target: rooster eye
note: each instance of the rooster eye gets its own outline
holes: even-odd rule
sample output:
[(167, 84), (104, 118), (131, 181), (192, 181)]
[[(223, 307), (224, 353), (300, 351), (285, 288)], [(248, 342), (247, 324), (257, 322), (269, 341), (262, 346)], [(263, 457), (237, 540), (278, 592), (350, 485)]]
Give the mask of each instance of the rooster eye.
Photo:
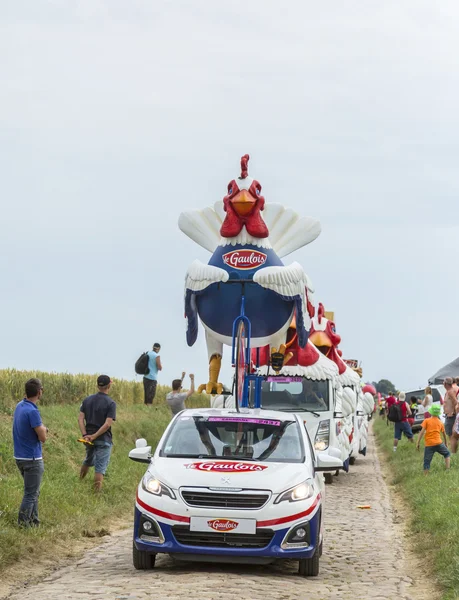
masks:
[(232, 191), (232, 187), (229, 187), (228, 192), (229, 195), (231, 195), (233, 190)]
[(256, 191), (257, 195), (260, 195), (261, 190), (260, 190), (258, 187)]

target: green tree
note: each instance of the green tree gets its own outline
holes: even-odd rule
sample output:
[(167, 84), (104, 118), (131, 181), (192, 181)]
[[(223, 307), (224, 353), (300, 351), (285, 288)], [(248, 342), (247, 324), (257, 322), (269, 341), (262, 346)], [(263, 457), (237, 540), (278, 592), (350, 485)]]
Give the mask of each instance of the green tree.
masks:
[(390, 381), (386, 379), (382, 379), (377, 383), (376, 384), (376, 388), (378, 392), (384, 395), (388, 395), (396, 393), (396, 389), (393, 383)]

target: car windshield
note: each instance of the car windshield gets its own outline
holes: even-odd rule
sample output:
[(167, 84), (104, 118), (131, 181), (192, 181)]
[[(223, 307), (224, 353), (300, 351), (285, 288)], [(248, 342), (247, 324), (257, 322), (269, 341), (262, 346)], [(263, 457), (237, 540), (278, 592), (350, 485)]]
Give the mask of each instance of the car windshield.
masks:
[[(262, 385), (261, 406), (265, 409), (288, 411), (292, 412), (297, 411), (321, 412), (328, 411), (330, 403), (328, 381), (316, 381), (306, 378), (297, 377), (287, 378), (279, 378), (276, 381), (273, 376), (272, 380), (264, 381)], [(252, 385), (251, 393), (252, 400), (254, 396), (253, 386)]]
[(160, 451), (161, 457), (212, 458), (232, 459), (271, 462), (304, 462), (304, 449), (297, 421), (284, 421), (273, 419), (253, 418), (237, 416), (184, 416), (180, 417), (174, 422)]

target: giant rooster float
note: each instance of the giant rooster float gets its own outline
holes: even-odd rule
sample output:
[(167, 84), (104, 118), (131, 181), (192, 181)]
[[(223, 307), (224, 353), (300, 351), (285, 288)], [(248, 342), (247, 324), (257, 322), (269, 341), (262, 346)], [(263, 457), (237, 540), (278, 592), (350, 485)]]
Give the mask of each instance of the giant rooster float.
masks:
[[(243, 311), (251, 323), (250, 343), (254, 349), (268, 345), (278, 348), (285, 340), (295, 313), (295, 327), (299, 348), (306, 348), (313, 311), (311, 300), (313, 290), (308, 277), (299, 263), (284, 265), (281, 259), (295, 250), (313, 241), (320, 234), (320, 223), (313, 218), (301, 217), (292, 210), (277, 204), (265, 203), (260, 183), (248, 175), (249, 155), (241, 158), (241, 175), (229, 182), (226, 196), (212, 207), (181, 213), (178, 227), (191, 239), (212, 253), (207, 265), (196, 260), (189, 266), (185, 282), (185, 315), (187, 319), (187, 342), (190, 347), (197, 340), (199, 319), (204, 326), (209, 359), (209, 382), (200, 386), (199, 391), (205, 391), (209, 394), (221, 394), (222, 390), (219, 375), (224, 345), (232, 346), (233, 322)], [(244, 307), (240, 307), (244, 295)]]
[(348, 366), (341, 357), (341, 352), (338, 348), (342, 338), (337, 334), (335, 324), (331, 318), (327, 318), (323, 305), (319, 303), (317, 314), (312, 320), (310, 335), (310, 340), (321, 352), (335, 363), (338, 368), (338, 379), (343, 387), (343, 420), (345, 432), (349, 439), (350, 457), (351, 465), (355, 460), (357, 452), (366, 455), (366, 448), (368, 433), (368, 418), (361, 419), (362, 416), (368, 417), (373, 409), (373, 403), (369, 399), (370, 394), (362, 392), (360, 375), (355, 370)]

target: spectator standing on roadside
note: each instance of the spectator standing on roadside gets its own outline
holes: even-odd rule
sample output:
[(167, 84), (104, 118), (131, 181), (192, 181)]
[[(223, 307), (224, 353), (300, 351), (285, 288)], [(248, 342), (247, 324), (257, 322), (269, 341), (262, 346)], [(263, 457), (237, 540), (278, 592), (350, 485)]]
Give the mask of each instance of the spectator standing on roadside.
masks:
[(411, 417), (411, 410), (408, 404), (405, 399), (406, 397), (404, 392), (400, 392), (398, 401), (393, 404), (398, 405), (400, 411), (400, 415), (401, 419), (394, 422), (394, 445), (393, 449), (394, 453), (397, 449), (398, 443), (402, 438), (403, 433), (408, 439), (412, 443), (414, 443), (414, 438), (411, 427), (408, 421), (409, 417)]
[(187, 392), (181, 392), (183, 380), (186, 374), (185, 372), (182, 372), (182, 379), (173, 380), (172, 385), (172, 391), (166, 397), (166, 401), (170, 408), (173, 416), (178, 413), (185, 409), (185, 400), (189, 398), (193, 394), (195, 390), (194, 381), (194, 375), (190, 373), (190, 390)]
[(397, 400), (395, 396), (395, 392), (391, 393), (386, 399), (385, 404), (386, 418), (386, 422), (388, 426), (389, 424), (388, 416), (390, 408), (390, 407), (397, 402)]
[(38, 501), (41, 483), (44, 471), (44, 463), (42, 455), (42, 443), (46, 442), (48, 430), (43, 424), (37, 404), (43, 394), (43, 387), (40, 380), (36, 378), (31, 378), (25, 384), (25, 398), (18, 403), (15, 409), (13, 419), (13, 433), (14, 455), (15, 460), (24, 482), (24, 493), (18, 516), (18, 524), (23, 527), (38, 526), (40, 522), (38, 512)]
[(457, 401), (455, 393), (453, 387), (453, 380), (451, 377), (447, 377), (444, 381), (444, 386), (446, 390), (445, 399), (443, 407), (444, 412), (445, 416), (445, 422), (444, 426), (446, 434), (448, 437), (448, 441), (450, 442), (454, 424), (456, 416), (457, 405)]
[(112, 447), (112, 434), (111, 427), (116, 418), (116, 402), (108, 395), (111, 385), (110, 377), (106, 375), (100, 375), (97, 380), (98, 392), (84, 399), (81, 405), (78, 420), (80, 430), (83, 437), (86, 441), (91, 443), (86, 445), (86, 456), (80, 470), (80, 478), (83, 479), (87, 474), (90, 467), (95, 466), (94, 488), (97, 493), (101, 491), (105, 473), (109, 463)]
[(431, 416), (430, 412), (429, 411), (430, 405), (431, 407), (433, 403), (432, 390), (430, 386), (429, 386), (425, 388), (425, 396), (422, 402), (422, 406), (423, 406), (425, 410), (424, 415), (424, 419), (430, 418)]
[(154, 399), (156, 394), (157, 384), (158, 372), (162, 370), (162, 363), (159, 354), (161, 347), (159, 343), (154, 343), (152, 351), (148, 352), (149, 361), (148, 363), (149, 373), (143, 376), (144, 396), (144, 405), (152, 405)]
[[(438, 453), (445, 458), (445, 465), (446, 469), (450, 469), (450, 452), (446, 445), (446, 441), (445, 428), (439, 417), (441, 413), (441, 406), (437, 405), (432, 405), (429, 409), (432, 418), (423, 421), (421, 433), (418, 439), (416, 447), (419, 450), (421, 440), (425, 436), (424, 465), (424, 474), (427, 475), (429, 471), (432, 459), (435, 453)], [(441, 441), (443, 436), (444, 443)]]

